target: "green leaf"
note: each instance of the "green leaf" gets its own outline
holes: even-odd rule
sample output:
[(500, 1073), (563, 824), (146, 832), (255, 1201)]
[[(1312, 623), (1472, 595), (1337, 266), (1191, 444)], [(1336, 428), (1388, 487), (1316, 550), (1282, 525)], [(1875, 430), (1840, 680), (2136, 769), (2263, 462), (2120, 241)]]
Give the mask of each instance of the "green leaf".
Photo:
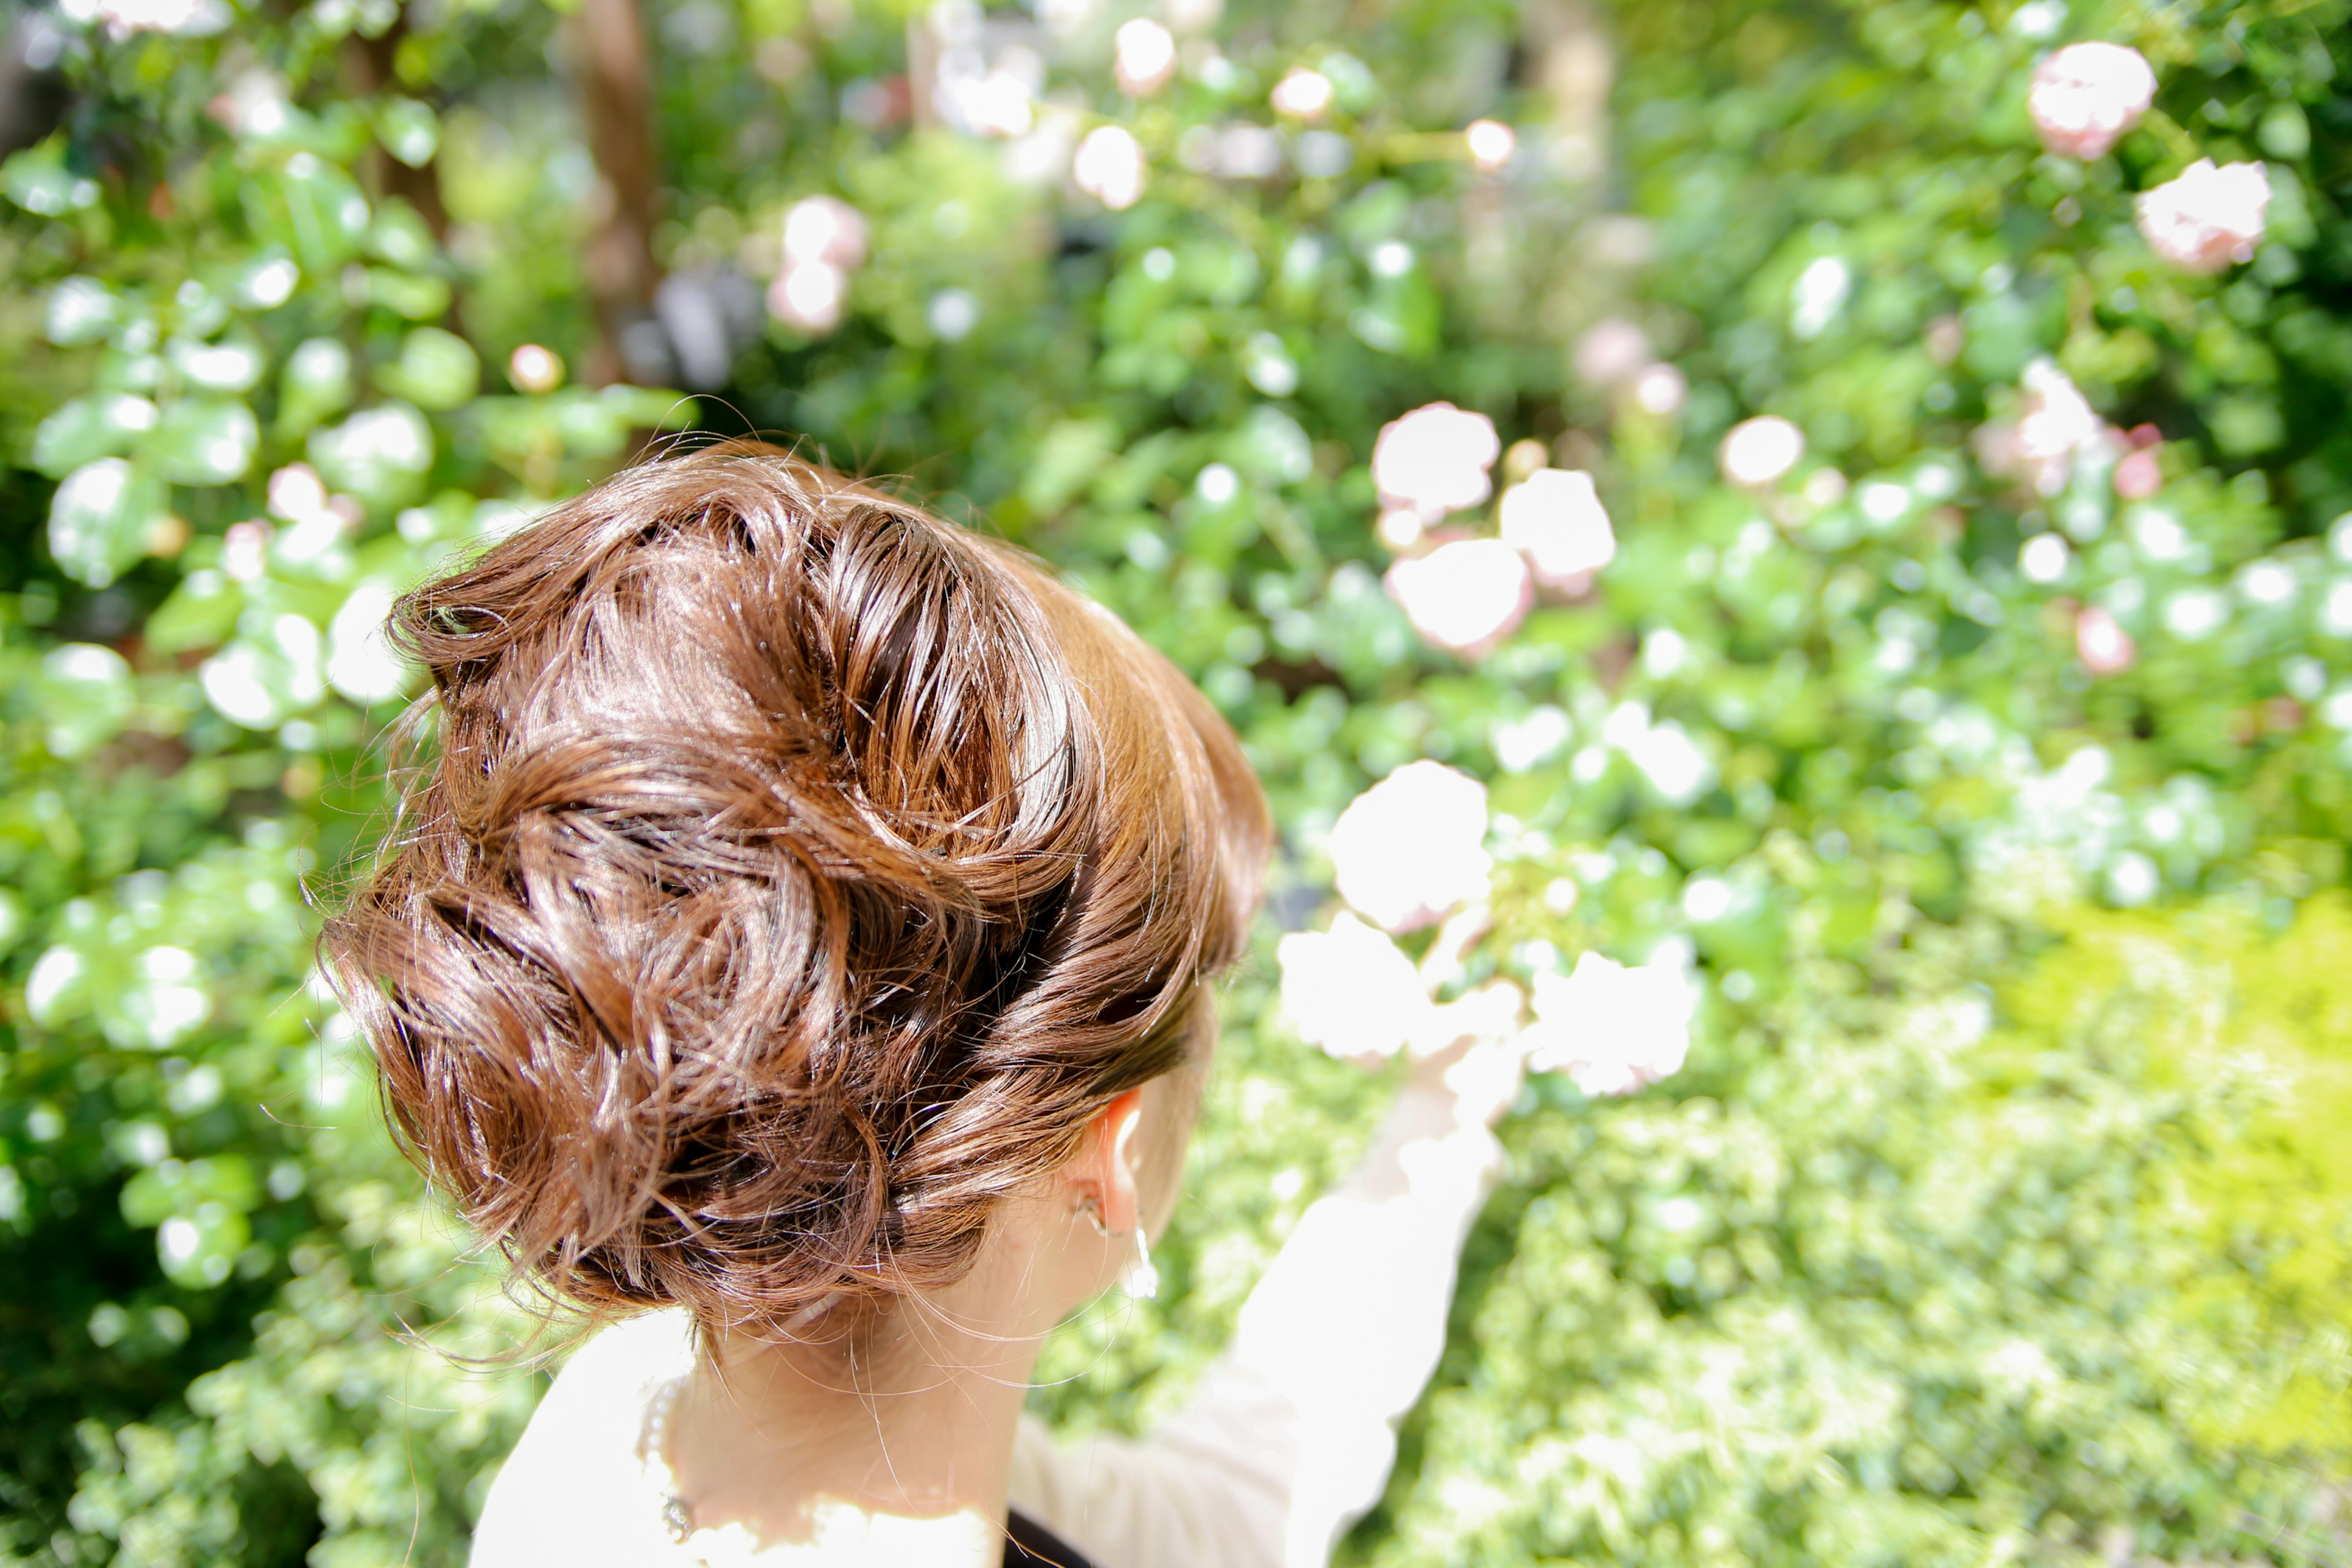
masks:
[(242, 477), (251, 467), (258, 447), (259, 428), (251, 409), (241, 401), (226, 398), (190, 398), (170, 405), (142, 444), (142, 455), (163, 477), (176, 483), (195, 486), (223, 484)]
[(166, 348), (166, 359), (186, 384), (208, 392), (243, 394), (259, 382), (267, 365), (266, 354), (258, 342), (247, 333), (235, 333), (214, 343), (177, 337)]
[(81, 757), (117, 734), (137, 701), (130, 666), (115, 650), (97, 644), (68, 644), (51, 650), (43, 659), (34, 690), (49, 752), (62, 758)]
[(148, 619), (143, 637), (148, 647), (159, 653), (173, 654), (219, 645), (234, 628), (246, 599), (239, 585), (216, 568), (205, 568), (190, 573)]
[(349, 174), (308, 151), (291, 154), (281, 166), (254, 170), (246, 175), (241, 195), (247, 222), (259, 238), (284, 247), (308, 273), (328, 272), (353, 256), (369, 224), (370, 213), (365, 197)]
[(108, 285), (94, 278), (78, 276), (66, 279), (50, 289), (46, 305), (45, 333), (50, 342), (60, 346), (75, 346), (101, 341), (123, 321), (123, 301)]
[(128, 455), (158, 421), (156, 406), (146, 398), (124, 393), (102, 393), (71, 400), (44, 420), (37, 429), (31, 454), (32, 466), (40, 472), (57, 479), (100, 457)]
[(58, 217), (96, 205), (101, 192), (96, 181), (70, 170), (65, 163), (65, 140), (60, 134), (16, 153), (0, 165), (0, 192), (20, 207), (42, 216)]
[(383, 389), (429, 411), (446, 411), (459, 406), (475, 396), (479, 385), (480, 362), (470, 345), (454, 333), (426, 326), (409, 332), (398, 361), (378, 372), (377, 382)]
[(161, 478), (117, 456), (87, 463), (66, 477), (53, 496), (47, 528), (48, 548), (60, 569), (72, 578), (92, 587), (105, 587), (145, 552), (152, 530), (166, 516), (167, 495)]
[(350, 493), (372, 506), (393, 505), (408, 495), (432, 465), (435, 448), (431, 428), (417, 409), (403, 402), (388, 402), (352, 416), (338, 426), (312, 432), (308, 443), (309, 458), (331, 488)]
[(295, 437), (308, 433), (325, 418), (348, 408), (354, 395), (352, 353), (335, 338), (311, 338), (298, 344), (288, 357), (281, 375), (278, 425), (280, 434)]
[(377, 109), (376, 135), (386, 152), (397, 161), (413, 168), (423, 168), (432, 161), (440, 143), (439, 126), (431, 108), (408, 98), (387, 98)]

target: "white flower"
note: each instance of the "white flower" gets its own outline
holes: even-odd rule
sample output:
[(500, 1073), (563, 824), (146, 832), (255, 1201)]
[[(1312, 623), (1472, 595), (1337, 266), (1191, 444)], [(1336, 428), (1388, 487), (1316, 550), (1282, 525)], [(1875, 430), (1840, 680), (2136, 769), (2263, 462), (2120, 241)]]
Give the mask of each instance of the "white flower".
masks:
[(231, 22), (231, 15), (219, 0), (99, 0), (91, 12), (84, 13), (106, 23), (110, 36), (119, 40), (136, 31), (156, 31), (180, 36), (206, 36), (222, 31)]
[(565, 369), (562, 360), (552, 351), (537, 343), (525, 343), (515, 349), (509, 361), (509, 378), (517, 389), (527, 394), (544, 394), (557, 389), (564, 380)]
[(1138, 98), (1154, 91), (1171, 79), (1179, 61), (1174, 38), (1168, 28), (1153, 19), (1138, 17), (1120, 25), (1114, 37), (1115, 57), (1114, 74), (1121, 89)]
[(845, 301), (847, 277), (842, 268), (824, 260), (789, 263), (772, 284), (767, 296), (768, 309), (776, 318), (806, 332), (825, 332), (838, 326)]
[(1493, 860), (1483, 847), (1487, 827), (1486, 788), (1466, 774), (1431, 760), (1405, 764), (1354, 800), (1335, 822), (1328, 842), (1339, 892), (1354, 908), (1391, 932), (1407, 931), (1435, 922), (1454, 909), (1486, 896)]
[(1284, 936), (1277, 947), (1283, 1013), (1303, 1039), (1339, 1058), (1387, 1057), (1395, 1054), (1422, 1026), (1431, 1005), (1412, 960), (1390, 938), (1343, 911), (1327, 933), (1296, 932)]
[(1137, 139), (1122, 127), (1106, 124), (1092, 130), (1079, 143), (1071, 166), (1074, 184), (1114, 211), (1132, 206), (1140, 198), (1146, 184), (1147, 165), (1144, 152)]
[(1492, 422), (1486, 415), (1461, 410), (1448, 402), (1436, 402), (1413, 410), (1384, 426), (1376, 442), (1371, 461), (1371, 476), (1388, 505), (1412, 507), (1429, 520), (1483, 503), (1493, 491), (1487, 471), (1500, 456), (1500, 443)]
[(1688, 389), (1686, 378), (1674, 365), (1659, 363), (1645, 366), (1633, 378), (1632, 391), (1633, 402), (1647, 412), (1663, 416), (1678, 413), (1686, 400)]
[(868, 237), (866, 222), (856, 207), (830, 195), (816, 195), (796, 202), (787, 212), (783, 225), (783, 250), (788, 264), (824, 263), (845, 271), (859, 266), (865, 258)]
[(2078, 455), (2111, 439), (2109, 429), (2068, 376), (2052, 360), (2041, 356), (2028, 364), (2021, 377), (2022, 398), (2016, 419), (1988, 424), (1977, 433), (1979, 461), (1990, 475), (2029, 481), (2043, 496), (2055, 496), (2065, 490)]
[(1725, 436), (1717, 452), (1720, 470), (1727, 481), (1745, 488), (1760, 488), (1772, 485), (1787, 475), (1803, 456), (1806, 444), (1801, 431), (1792, 422), (1776, 416), (1761, 416), (1737, 424)]
[(1466, 149), (1474, 166), (1483, 172), (1492, 173), (1501, 170), (1510, 163), (1517, 151), (1517, 132), (1508, 125), (1491, 119), (1480, 119), (1470, 122), (1465, 132)]
[(2221, 272), (2235, 262), (2250, 261), (2263, 236), (2271, 192), (2265, 166), (2258, 163), (2233, 163), (2218, 168), (2210, 159), (2200, 159), (2172, 181), (2140, 195), (2137, 205), (2137, 225), (2148, 243), (2165, 260), (2186, 271), (2207, 274)]
[(1322, 73), (1305, 68), (1295, 68), (1276, 84), (1270, 96), (1271, 104), (1277, 112), (1289, 117), (1310, 121), (1319, 118), (1329, 109), (1334, 98), (1333, 83)]
[(1679, 1070), (1686, 1058), (1697, 991), (1685, 969), (1675, 963), (1627, 967), (1590, 951), (1582, 953), (1571, 975), (1546, 973), (1534, 978), (1533, 1006), (1538, 1022), (1528, 1030), (1528, 1066), (1533, 1070), (1565, 1071), (1587, 1095), (1617, 1095), (1641, 1089)]
[(1499, 504), (1500, 539), (1526, 556), (1538, 582), (1551, 588), (1573, 588), (1612, 561), (1618, 548), (1610, 520), (1588, 473), (1546, 467), (1505, 492)]
[(1397, 560), (1383, 577), (1384, 587), (1423, 638), (1433, 646), (1472, 657), (1483, 654), (1516, 628), (1533, 601), (1529, 567), (1517, 550), (1496, 539), (1475, 539), (1448, 542), (1424, 556)]
[(2029, 111), (2037, 133), (2047, 150), (2060, 156), (2085, 161), (2102, 156), (2137, 122), (2152, 102), (2158, 81), (2147, 60), (2135, 48), (2105, 42), (2085, 42), (2069, 46), (2046, 57), (2035, 69), (2029, 97)]

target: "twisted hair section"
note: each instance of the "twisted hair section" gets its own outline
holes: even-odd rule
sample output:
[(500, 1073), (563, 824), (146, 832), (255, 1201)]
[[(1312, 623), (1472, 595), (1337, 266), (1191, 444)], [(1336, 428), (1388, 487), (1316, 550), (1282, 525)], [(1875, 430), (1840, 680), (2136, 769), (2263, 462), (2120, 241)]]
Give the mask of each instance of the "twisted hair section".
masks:
[(414, 1158), (482, 1232), (558, 1294), (595, 1313), (679, 1303), (706, 1323), (782, 1321), (828, 1297), (872, 1302), (953, 1281), (971, 1265), (998, 1200), (1065, 1163), (1108, 1100), (1186, 1063), (1207, 1026), (1205, 982), (1239, 953), (1271, 834), (1262, 795), (1230, 729), (1164, 658), (1019, 552), (775, 449), (735, 444), (627, 469), (397, 603), (391, 633), (432, 676), (415, 732), (428, 737), (374, 868), (323, 935), (322, 960), (374, 1054), (387, 1106)]

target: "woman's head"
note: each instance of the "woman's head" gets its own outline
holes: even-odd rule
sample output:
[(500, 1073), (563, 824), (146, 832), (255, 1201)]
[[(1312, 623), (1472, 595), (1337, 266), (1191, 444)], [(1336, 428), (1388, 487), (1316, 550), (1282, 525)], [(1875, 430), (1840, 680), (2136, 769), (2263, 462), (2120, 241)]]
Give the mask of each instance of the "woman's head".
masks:
[(376, 1054), (388, 1103), (417, 1158), (479, 1227), (562, 1293), (594, 1310), (679, 1302), (706, 1321), (779, 1321), (827, 1298), (877, 1300), (952, 1282), (971, 1266), (999, 1201), (1071, 1163), (1107, 1107), (1150, 1083), (1148, 1100), (1189, 1114), (1179, 1069), (1197, 1066), (1213, 1028), (1205, 982), (1239, 952), (1269, 839), (1265, 803), (1231, 731), (1162, 658), (1017, 552), (771, 448), (730, 446), (628, 470), (400, 601), (394, 635), (432, 673), (438, 744), (406, 792), (383, 858), (325, 938), (327, 964)]

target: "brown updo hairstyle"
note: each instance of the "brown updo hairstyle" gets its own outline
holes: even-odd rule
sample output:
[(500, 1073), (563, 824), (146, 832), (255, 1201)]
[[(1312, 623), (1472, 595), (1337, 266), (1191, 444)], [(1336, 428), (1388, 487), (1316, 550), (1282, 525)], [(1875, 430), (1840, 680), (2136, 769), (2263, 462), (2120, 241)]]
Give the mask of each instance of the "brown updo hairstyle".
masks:
[(781, 1322), (829, 1299), (872, 1303), (957, 1279), (971, 1264), (998, 1199), (1073, 1158), (1091, 1118), (1117, 1096), (1198, 1060), (1213, 1026), (1206, 982), (1240, 952), (1271, 836), (1264, 798), (1231, 729), (1161, 656), (1023, 554), (782, 451), (738, 442), (629, 468), (398, 602), (391, 633), (434, 681), (415, 720), (432, 747), (412, 773), (375, 869), (323, 935), (323, 962), (374, 1054), (388, 1106), (413, 1157), (481, 1232), (555, 1293), (597, 1314), (677, 1302), (705, 1323)]

